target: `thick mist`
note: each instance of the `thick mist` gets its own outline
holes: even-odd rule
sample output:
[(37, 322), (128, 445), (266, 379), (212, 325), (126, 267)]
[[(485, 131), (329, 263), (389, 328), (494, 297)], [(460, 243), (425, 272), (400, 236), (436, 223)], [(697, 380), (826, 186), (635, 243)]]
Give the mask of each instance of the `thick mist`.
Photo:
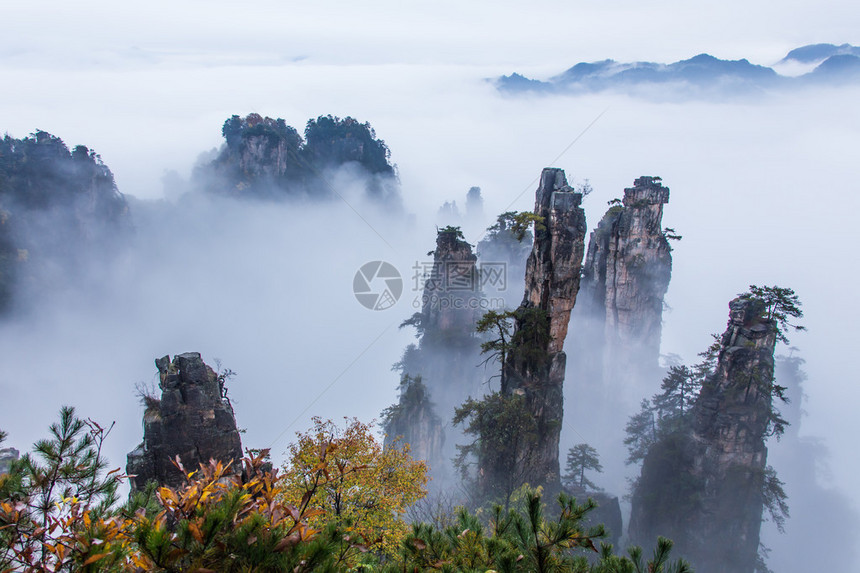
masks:
[[(532, 209), (540, 169), (552, 165), (564, 168), (572, 183), (588, 178), (595, 190), (584, 202), (590, 232), (614, 199), (640, 175), (659, 175), (672, 194), (663, 221), (684, 237), (674, 248), (661, 351), (691, 363), (726, 324), (729, 300), (753, 283), (792, 287), (804, 302), (806, 332), (791, 337), (808, 375), (800, 439), (818, 452), (813, 475), (792, 465), (789, 441), (769, 444), (770, 458), (786, 485), (793, 514), (782, 537), (766, 524), (765, 542), (774, 549), (769, 563), (776, 571), (799, 571), (799, 554), (835, 552), (846, 559), (857, 544), (855, 476), (860, 470), (854, 442), (860, 430), (854, 407), (860, 399), (853, 359), (860, 309), (853, 301), (855, 245), (860, 236), (851, 214), (860, 208), (860, 170), (854, 153), (860, 140), (859, 89), (848, 87), (759, 96), (727, 103), (658, 98), (659, 102), (608, 94), (573, 97), (502, 97), (483, 79), (510, 72), (526, 58), (501, 62), (485, 47), (478, 65), (453, 57), (429, 64), (413, 45), (399, 61), (368, 64), (380, 48), (362, 48), (358, 64), (346, 65), (335, 56), (298, 62), (260, 58), (251, 66), (229, 61), (203, 65), (198, 58), (147, 60), (130, 67), (124, 55), (114, 67), (84, 63), (75, 69), (57, 69), (30, 51), (0, 69), (6, 85), (40, 84), (36, 95), (8, 89), (0, 97), (6, 116), (2, 128), (17, 138), (39, 128), (96, 150), (114, 172), (120, 191), (130, 195), (135, 237), (110, 265), (101, 259), (83, 263), (77, 279), (55, 280), (51, 293), (0, 326), (0, 392), (4, 406), (0, 427), (10, 433), (8, 444), (23, 450), (44, 434), (63, 403), (75, 405), (82, 416), (117, 425), (107, 444), (111, 465), (118, 468), (143, 435), (134, 384), (158, 382), (153, 358), (192, 350), (237, 372), (229, 387), (245, 447), (272, 447), (277, 462), (294, 432), (308, 428), (311, 416), (374, 418), (396, 400), (397, 374), (389, 370), (413, 335), (396, 327), (417, 310), (412, 267), (434, 247), (436, 214), (443, 201), (460, 200), (471, 186), (481, 186), (486, 222), (463, 227), (473, 245), (501, 211)], [(239, 202), (215, 198), (176, 198), (200, 153), (221, 145), (220, 126), (230, 115), (255, 111), (300, 127), (307, 118), (329, 113), (369, 121), (391, 149), (400, 174), (405, 210), (415, 216), (393, 216), (361, 201), (348, 176), (335, 176), (346, 200), (312, 203)], [(372, 259), (392, 262), (404, 277), (404, 292), (394, 308), (368, 311), (352, 295), (355, 270)], [(607, 57), (669, 59), (712, 48), (685, 43), (640, 55), (636, 46), (589, 45), (584, 55), (555, 54), (553, 61), (521, 71), (558, 70), (560, 63)], [(561, 452), (581, 440), (597, 445), (610, 430), (618, 434), (617, 420), (573, 419), (568, 407)], [(623, 469), (623, 445), (599, 447), (607, 471), (592, 478), (613, 494), (624, 494), (624, 475), (609, 475), (609, 468)], [(789, 39), (748, 46), (775, 60), (807, 36), (792, 32)], [(812, 487), (831, 493), (843, 513), (826, 512), (835, 504), (809, 505)], [(660, 388), (656, 380), (624, 397), (633, 408)], [(621, 15), (620, 30), (636, 30), (642, 23)], [(170, 197), (164, 200), (164, 170), (173, 170)], [(810, 518), (826, 524), (809, 532)], [(725, 57), (750, 56), (739, 48)], [(521, 48), (532, 36), (511, 42)], [(587, 401), (588, 394), (565, 399)]]

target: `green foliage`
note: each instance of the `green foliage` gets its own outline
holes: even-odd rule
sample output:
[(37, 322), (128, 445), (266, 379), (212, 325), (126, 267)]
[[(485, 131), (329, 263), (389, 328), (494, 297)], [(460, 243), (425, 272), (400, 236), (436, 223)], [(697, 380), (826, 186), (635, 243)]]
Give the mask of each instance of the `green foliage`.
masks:
[(459, 226), (449, 225), (441, 229), (437, 229), (437, 234), (450, 234), (455, 236), (459, 240), (464, 240), (464, 236)]
[(146, 570), (165, 571), (342, 571), (345, 556), (359, 551), (358, 545), (334, 525), (316, 531), (307, 523), (317, 512), (309, 508), (309, 499), (326, 479), (327, 464), (323, 463), (311, 480), (301, 503), (292, 505), (281, 500), (281, 478), (264, 463), (266, 452), (256, 457), (244, 459), (242, 476), (236, 476), (229, 467), (214, 461), (189, 474), (178, 462), (177, 468), (187, 475), (186, 485), (178, 488), (160, 487), (155, 494), (162, 511), (153, 516), (138, 512), (129, 526), (131, 539), (135, 542), (134, 562)]
[(403, 321), (399, 326), (399, 328), (403, 328), (409, 326), (413, 326), (416, 330), (416, 338), (420, 338), (424, 332), (424, 315), (420, 312), (416, 312), (411, 316)]
[(536, 218), (532, 219), (532, 213), (511, 211), (498, 215), (496, 223), (487, 228), (485, 236), (477, 245), (477, 251), (483, 262), (503, 263), (507, 265), (506, 269), (509, 278), (513, 279), (517, 273), (521, 271), (532, 248), (533, 234), (528, 221), (532, 220), (543, 228), (543, 221)]
[[(324, 448), (306, 449), (313, 462), (296, 480), (283, 477), (266, 462), (268, 450), (243, 460), (241, 473), (214, 460), (189, 473), (177, 458), (175, 466), (185, 477), (185, 484), (174, 489), (151, 483), (122, 506), (116, 506), (116, 487), (122, 478), (114, 472), (105, 474), (100, 448), (108, 432), (95, 423), (77, 418), (72, 408), (62, 408), (59, 422), (51, 426), (51, 437), (34, 445), (34, 454), (14, 463), (9, 474), (0, 475), (0, 570), (40, 572), (198, 571), (203, 572), (290, 571), (297, 573), (363, 571), (531, 572), (618, 573), (685, 573), (691, 571), (683, 561), (669, 562), (670, 541), (660, 538), (652, 561), (643, 561), (641, 548), (631, 547), (628, 558), (614, 554), (611, 545), (595, 545), (605, 534), (602, 526), (586, 527), (583, 520), (596, 505), (590, 500), (580, 505), (574, 498), (560, 494), (557, 517), (547, 518), (539, 492), (524, 489), (523, 502), (506, 511), (496, 505), (486, 517), (460, 509), (453, 524), (441, 527), (417, 522), (388, 555), (368, 550), (371, 540), (361, 533), (360, 519), (329, 518), (326, 511), (313, 507), (321, 500), (326, 504), (338, 502), (326, 492), (340, 491), (342, 500), (379, 481), (380, 465), (352, 455), (352, 447), (370, 436), (362, 429), (358, 443), (327, 442)], [(423, 483), (422, 471), (397, 487), (420, 488)], [(357, 509), (372, 512), (378, 509), (359, 496)], [(397, 457), (390, 469), (396, 474), (402, 465)], [(390, 518), (388, 508), (379, 514), (383, 520)], [(0, 430), (0, 444), (7, 436)]]
[(658, 438), (657, 416), (651, 400), (643, 399), (640, 405), (640, 411), (629, 418), (625, 428), (625, 435), (624, 443), (628, 450), (627, 464), (642, 462)]
[[(250, 193), (267, 196), (276, 191), (292, 193), (308, 192), (315, 197), (338, 193), (324, 177), (325, 170), (352, 162), (358, 163), (371, 175), (395, 176), (394, 168), (389, 162), (390, 153), (384, 142), (378, 138), (369, 123), (361, 123), (351, 117), (341, 118), (329, 115), (309, 120), (304, 131), (304, 138), (281, 118), (275, 119), (252, 113), (245, 117), (234, 115), (225, 121), (221, 131), (228, 146), (209, 167), (216, 178), (205, 180), (206, 189), (216, 189), (228, 193)], [(377, 180), (368, 181), (366, 191), (372, 195), (384, 195), (385, 187)]]
[(490, 362), (498, 362), (501, 368), (500, 372), (501, 386), (505, 387), (505, 366), (509, 352), (514, 348), (511, 333), (516, 312), (510, 311), (497, 312), (492, 310), (485, 313), (476, 323), (476, 332), (490, 337), (481, 344), (481, 354), (486, 354), (487, 358), (481, 363), (485, 365)]
[(760, 318), (774, 321), (777, 329), (777, 339), (786, 344), (790, 344), (785, 332), (789, 329), (796, 331), (805, 331), (806, 327), (790, 323), (789, 318), (803, 318), (803, 313), (801, 309), (802, 304), (798, 296), (793, 289), (774, 286), (762, 286), (751, 285), (746, 293), (742, 293), (737, 296), (760, 299), (765, 305), (764, 313)]
[(36, 275), (26, 267), (38, 268), (42, 265), (63, 265), (75, 262), (75, 257), (86, 248), (116, 243), (118, 231), (126, 230), (128, 207), (125, 198), (118, 192), (113, 175), (97, 153), (80, 144), (70, 150), (60, 138), (38, 129), (26, 138), (16, 139), (7, 135), (0, 140), (0, 312), (11, 307), (16, 291), (31, 288)]
[(238, 150), (246, 144), (249, 138), (262, 136), (267, 138), (269, 147), (276, 147), (280, 144), (284, 145), (285, 149), (295, 154), (301, 146), (303, 142), (301, 137), (293, 127), (287, 125), (283, 119), (279, 118), (275, 119), (262, 116), (256, 113), (251, 113), (245, 118), (235, 115), (226, 120), (222, 128), (222, 133), (229, 147)]
[(105, 221), (113, 220), (125, 213), (127, 207), (125, 201), (117, 191), (113, 175), (98, 154), (84, 146), (76, 146), (71, 152), (60, 138), (40, 129), (24, 139), (15, 139), (7, 135), (0, 142), (0, 202), (30, 209), (44, 209), (61, 205), (70, 205), (79, 200), (89, 200), (88, 208)]
[(671, 366), (661, 385), (662, 393), (655, 396), (655, 404), (662, 417), (678, 420), (684, 420), (689, 413), (697, 397), (703, 381), (703, 377), (697, 374), (697, 371), (682, 365)]
[(394, 174), (394, 170), (389, 162), (390, 152), (384, 141), (377, 138), (375, 132), (368, 122), (362, 123), (351, 117), (341, 119), (331, 115), (325, 115), (308, 121), (305, 131), (306, 143), (302, 152), (310, 163), (321, 167), (331, 164), (340, 164), (350, 161), (357, 161), (372, 174)]
[(563, 477), (564, 481), (571, 486), (579, 489), (590, 488), (594, 490), (601, 489), (585, 475), (586, 471), (594, 471), (600, 473), (604, 470), (599, 460), (599, 455), (596, 449), (585, 443), (574, 445), (568, 452), (565, 470), (567, 473)]
[(692, 573), (684, 561), (668, 562), (672, 541), (660, 538), (653, 558), (646, 563), (642, 558), (642, 550), (636, 546), (630, 549), (630, 558), (614, 555), (612, 545), (601, 544), (600, 549), (595, 544), (606, 535), (602, 526), (585, 527), (583, 520), (596, 506), (591, 500), (581, 505), (565, 494), (560, 494), (558, 517), (551, 519), (546, 517), (539, 493), (530, 492), (522, 510), (505, 510), (500, 506), (494, 506), (487, 522), (464, 509), (459, 510), (456, 524), (442, 529), (425, 524), (416, 524), (411, 535), (404, 541), (398, 559), (384, 567), (383, 571), (432, 571), (478, 573), (496, 571), (508, 573), (557, 572), (586, 573)]
[(787, 495), (784, 490), (784, 483), (778, 477), (775, 469), (771, 466), (767, 466), (764, 471), (763, 487), (762, 491), (763, 495), (764, 505), (780, 533), (784, 533), (785, 520), (789, 517), (789, 509), (787, 501)]
[(35, 442), (33, 454), (27, 454), (11, 464), (9, 473), (0, 477), (0, 570), (11, 568), (23, 570), (87, 570), (88, 561), (98, 556), (99, 566), (88, 570), (100, 570), (104, 567), (118, 564), (123, 558), (122, 544), (118, 537), (118, 522), (110, 515), (118, 499), (117, 490), (120, 482), (119, 469), (105, 473), (106, 462), (101, 453), (102, 445), (111, 428), (103, 428), (91, 420), (83, 420), (77, 417), (72, 407), (62, 407), (59, 422), (50, 425), (50, 437)]
[[(500, 364), (501, 392), (491, 394), (478, 401), (471, 398), (455, 411), (454, 425), (469, 421), (464, 433), (474, 437), (474, 441), (464, 446), (458, 445), (459, 454), (455, 462), (466, 480), (470, 463), (478, 463), (477, 476), (473, 483), (476, 498), (483, 500), (487, 499), (502, 500), (507, 504), (512, 491), (526, 481), (526, 471), (531, 465), (531, 459), (540, 437), (535, 418), (530, 413), (522, 389), (511, 388), (509, 378), (512, 374), (516, 376), (545, 367), (549, 337), (549, 322), (546, 311), (533, 307), (521, 307), (514, 311), (489, 311), (477, 322), (476, 331), (482, 334), (491, 333), (490, 338), (482, 343), (481, 352), (488, 355), (483, 364), (496, 359)], [(516, 326), (512, 333), (512, 320)]]
[(475, 501), (480, 504), (490, 500), (509, 504), (511, 495), (524, 481), (523, 467), (528, 463), (539, 442), (538, 429), (534, 418), (530, 415), (523, 396), (519, 394), (506, 395), (496, 392), (477, 400), (471, 398), (455, 410), (454, 425), (464, 425), (464, 433), (473, 438), (469, 444), (457, 445), (458, 455), (455, 460), (455, 466), (460, 470), (464, 483), (471, 488)]
[(666, 239), (680, 241), (683, 237), (677, 234), (674, 228), (667, 227), (663, 229), (663, 234)]
[(679, 560), (672, 562), (669, 561), (670, 556), (673, 545), (672, 541), (663, 537), (659, 537), (652, 559), (646, 562), (642, 558), (642, 549), (638, 547), (634, 547), (629, 550), (630, 558), (629, 563), (620, 563), (617, 569), (608, 570), (628, 573), (693, 573), (691, 566), (684, 560)]
[(488, 233), (487, 235), (488, 239), (496, 239), (500, 237), (509, 236), (513, 238), (516, 242), (521, 242), (527, 238), (531, 239), (531, 233), (530, 229), (533, 224), (536, 230), (545, 230), (545, 222), (544, 217), (539, 216), (532, 212), (526, 211), (521, 212), (511, 211), (500, 214), (497, 218), (497, 222), (491, 226), (487, 228)]
[(392, 365), (392, 370), (399, 372), (403, 375), (412, 372), (420, 371), (422, 354), (417, 345), (413, 343), (408, 345), (404, 350), (400, 360)]
[(399, 388), (400, 392), (398, 403), (388, 407), (381, 414), (382, 427), (387, 435), (393, 437), (403, 436), (406, 442), (410, 443), (411, 438), (409, 430), (417, 419), (429, 419), (441, 426), (441, 422), (434, 412), (434, 405), (430, 399), (429, 392), (420, 375), (413, 377), (405, 373), (401, 379)]
[(544, 366), (548, 355), (548, 345), (551, 339), (549, 329), (550, 325), (548, 314), (544, 309), (537, 307), (520, 307), (513, 313), (516, 320), (516, 328), (511, 339), (510, 365), (519, 372), (533, 371)]
[(705, 361), (691, 368), (681, 365), (671, 366), (661, 384), (661, 392), (648, 399), (642, 399), (640, 411), (629, 419), (625, 428), (626, 436), (624, 442), (628, 449), (627, 464), (637, 463), (643, 460), (651, 448), (660, 440), (671, 434), (685, 432), (689, 429), (691, 410), (707, 375), (711, 373), (714, 359), (712, 346), (705, 354)]

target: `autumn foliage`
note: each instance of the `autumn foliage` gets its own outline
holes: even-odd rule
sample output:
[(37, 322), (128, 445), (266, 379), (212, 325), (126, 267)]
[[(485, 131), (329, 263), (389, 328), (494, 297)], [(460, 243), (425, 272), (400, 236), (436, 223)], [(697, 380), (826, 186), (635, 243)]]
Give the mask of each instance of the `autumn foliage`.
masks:
[[(307, 432), (298, 434), (297, 441), (289, 447), (284, 498), (294, 502), (310, 491), (314, 492), (309, 505), (318, 512), (310, 521), (315, 525), (332, 521), (344, 528), (348, 533), (361, 539), (368, 549), (392, 555), (410, 530), (403, 517), (407, 508), (426, 495), (427, 469), (425, 462), (412, 460), (408, 446), (384, 448), (374, 436), (369, 425), (354, 419), (347, 419), (343, 429), (332, 422), (314, 418), (314, 427)], [(324, 479), (319, 481), (321, 471)]]
[(583, 517), (595, 507), (592, 501), (581, 505), (565, 495), (559, 499), (561, 515), (547, 519), (539, 493), (530, 492), (523, 508), (504, 511), (497, 506), (487, 518), (460, 508), (448, 527), (404, 522), (404, 510), (425, 494), (426, 466), (410, 458), (406, 447), (382, 448), (368, 425), (349, 419), (344, 428), (320, 419), (290, 447), (286, 471), (281, 473), (267, 462), (267, 450), (241, 460), (241, 471), (214, 460), (190, 472), (176, 459), (174, 464), (185, 480), (180, 487), (160, 487), (153, 483), (120, 506), (115, 490), (125, 477), (118, 470), (108, 471), (100, 447), (110, 430), (76, 417), (73, 408), (62, 409), (60, 422), (51, 427), (51, 438), (36, 443), (33, 454), (12, 463), (8, 473), (0, 474), (0, 572), (200, 572), (330, 572), (363, 571), (412, 572), (561, 571), (602, 573), (689, 572), (684, 562), (668, 563), (671, 542), (660, 539), (654, 559), (646, 562), (635, 547), (627, 558), (614, 555), (610, 546), (598, 545), (603, 529), (582, 527)]

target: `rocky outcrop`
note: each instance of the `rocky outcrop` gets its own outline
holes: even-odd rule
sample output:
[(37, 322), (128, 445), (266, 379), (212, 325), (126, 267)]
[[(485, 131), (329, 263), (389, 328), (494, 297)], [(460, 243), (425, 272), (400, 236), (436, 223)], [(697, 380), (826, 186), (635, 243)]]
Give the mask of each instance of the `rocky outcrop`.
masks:
[(199, 166), (195, 173), (196, 185), (204, 190), (237, 197), (261, 197), (308, 196), (314, 198), (336, 197), (339, 184), (327, 171), (349, 167), (348, 180), (363, 183), (367, 197), (376, 201), (384, 201), (388, 207), (399, 206), (399, 189), (394, 168), (389, 161), (389, 151), (384, 142), (378, 138), (369, 123), (362, 123), (350, 117), (321, 116), (307, 123), (304, 138), (281, 118), (275, 119), (252, 113), (245, 117), (234, 115), (223, 124), (222, 133), (226, 142), (213, 161)]
[(583, 326), (576, 341), (578, 379), (589, 385), (597, 381), (616, 392), (628, 390), (640, 380), (651, 382), (656, 379), (661, 338), (664, 297), (668, 288), (672, 265), (671, 248), (662, 226), (663, 205), (669, 201), (669, 189), (662, 186), (660, 178), (643, 176), (635, 180), (632, 188), (625, 189), (622, 203), (611, 207), (591, 235), (583, 275), (577, 323)]
[[(417, 397), (418, 389), (427, 394), (422, 400), (422, 415), (410, 417), (397, 426), (386, 426), (386, 431), (392, 438), (402, 434), (405, 441), (411, 445), (414, 454), (424, 451), (434, 479), (441, 482), (450, 472), (450, 461), (455, 453), (456, 436), (442, 436), (434, 420), (438, 419), (448, 426), (456, 407), (469, 397), (482, 395), (483, 372), (478, 368), (480, 347), (474, 326), (482, 312), (480, 282), (476, 265), (477, 258), (457, 227), (446, 227), (438, 231), (432, 263), (416, 268), (416, 283), (424, 277), (420, 311), (401, 325), (416, 327), (419, 343), (408, 347), (396, 368), (412, 382), (402, 387), (399, 403), (391, 408), (408, 409), (410, 400)], [(419, 377), (420, 386), (413, 383)]]
[(477, 258), (457, 227), (446, 227), (438, 231), (432, 263), (416, 267), (416, 282), (424, 278), (420, 312), (415, 314), (401, 326), (415, 326), (419, 340), (417, 348), (407, 349), (402, 362), (398, 365), (403, 375), (421, 376), (434, 400), (443, 400), (439, 405), (443, 412), (453, 411), (453, 407), (479, 390), (480, 376), (476, 368), (479, 344), (475, 334), (475, 325), (482, 312), (480, 281), (476, 264)]
[(383, 411), (383, 425), (386, 432), (384, 444), (386, 448), (395, 445), (408, 444), (412, 458), (427, 461), (431, 471), (441, 475), (445, 459), (442, 454), (445, 438), (442, 423), (429, 396), (427, 388), (420, 377), (413, 378), (405, 376), (401, 383), (399, 402)]
[(131, 233), (131, 225), (126, 198), (118, 192), (112, 172), (95, 152), (82, 145), (69, 149), (61, 139), (46, 132), (38, 130), (28, 137), (16, 139), (7, 135), (0, 140), (0, 312), (19, 303), (23, 295), (31, 299), (52, 295), (58, 281), (66, 282), (87, 266), (81, 263), (86, 258), (101, 261), (107, 260)]
[(536, 192), (535, 214), (543, 218), (542, 224), (536, 226), (534, 242), (526, 267), (524, 300), (516, 313), (512, 348), (507, 357), (501, 392), (506, 396), (517, 394), (523, 396), (537, 433), (537, 439), (528, 452), (519, 452), (516, 456), (516, 474), (532, 486), (545, 485), (551, 492), (560, 489), (559, 444), (563, 413), (563, 385), (567, 358), (563, 350), (571, 313), (579, 289), (586, 223), (584, 211), (580, 207), (582, 195), (569, 186), (561, 169), (547, 168), (542, 171), (539, 187)]
[(20, 453), (17, 449), (9, 447), (11, 448), (0, 448), (0, 474), (8, 473), (11, 463), (19, 459)]
[(633, 493), (630, 533), (633, 540), (653, 539), (657, 535), (667, 536), (675, 541), (680, 552), (696, 564), (696, 570), (705, 573), (752, 573), (756, 562), (763, 511), (767, 450), (765, 443), (777, 418), (774, 409), (774, 350), (777, 332), (775, 323), (767, 318), (764, 303), (757, 298), (741, 297), (730, 302), (730, 316), (726, 332), (722, 335), (715, 370), (706, 380), (693, 408), (691, 427), (688, 431), (673, 434), (652, 446), (645, 458), (640, 477)]
[(477, 257), (472, 250), (472, 246), (463, 239), (462, 235), (455, 226), (438, 230), (432, 267), (423, 287), (421, 321), (423, 330), (422, 343), (436, 345), (452, 337), (460, 339), (473, 339), (475, 323), (480, 314), (480, 286), (478, 282)]
[[(128, 455), (127, 473), (131, 475), (132, 490), (141, 490), (150, 479), (164, 485), (177, 486), (183, 482), (184, 477), (171, 462), (178, 455), (188, 472), (213, 459), (227, 463), (242, 457), (242, 445), (232, 409), (225, 397), (224, 379), (203, 362), (199, 353), (192, 352), (174, 356), (172, 361), (166, 356), (155, 361), (159, 374), (161, 398), (149, 397), (144, 418), (144, 438), (142, 443)], [(235, 471), (240, 469), (234, 464)]]
[(588, 499), (592, 499), (597, 504), (596, 508), (587, 514), (582, 520), (585, 527), (603, 525), (607, 534), (605, 542), (617, 546), (623, 533), (623, 523), (620, 505), (618, 497), (602, 491), (592, 491), (575, 487), (565, 487), (566, 493), (573, 496), (581, 503)]

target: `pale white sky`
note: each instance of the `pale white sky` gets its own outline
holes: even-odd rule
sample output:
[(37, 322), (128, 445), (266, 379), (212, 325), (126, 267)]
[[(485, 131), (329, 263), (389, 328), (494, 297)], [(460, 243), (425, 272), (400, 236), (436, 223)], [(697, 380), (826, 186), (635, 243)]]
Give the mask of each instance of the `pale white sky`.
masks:
[(604, 58), (666, 60), (680, 59), (705, 51), (724, 58), (745, 58), (768, 65), (794, 47), (815, 42), (843, 43), (855, 40), (860, 18), (855, 4), (846, 0), (772, 2), (731, 0), (722, 2), (638, 1), (537, 1), (533, 2), (487, 1), (464, 2), (447, 0), (404, 2), (390, 1), (355, 2), (341, 1), (305, 2), (259, 1), (246, 3), (206, 1), (116, 3), (107, 1), (53, 2), (37, 1), (3, 3), (3, 33), (0, 44), (4, 67), (79, 68), (108, 67), (118, 70), (164, 64), (285, 63), (301, 57), (318, 64), (380, 64), (384, 63), (494, 65), (526, 70)]

